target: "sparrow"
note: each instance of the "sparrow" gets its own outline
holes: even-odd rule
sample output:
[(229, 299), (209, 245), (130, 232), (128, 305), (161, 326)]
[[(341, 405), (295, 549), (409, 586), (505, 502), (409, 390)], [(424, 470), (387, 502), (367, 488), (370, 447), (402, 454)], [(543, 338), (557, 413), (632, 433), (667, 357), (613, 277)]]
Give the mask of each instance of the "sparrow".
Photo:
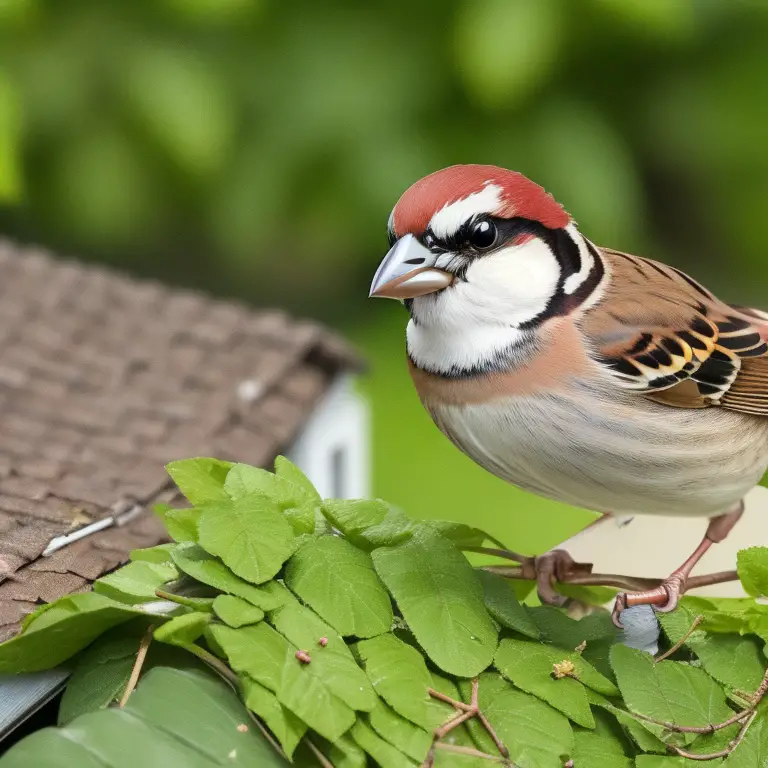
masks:
[[(372, 279), (370, 296), (402, 300), (410, 315), (406, 333), (408, 366), (419, 397), (436, 425), (458, 448), (491, 473), (532, 493), (605, 514), (698, 516), (710, 518), (706, 534), (692, 555), (655, 590), (617, 595), (613, 620), (620, 626), (620, 611), (632, 605), (649, 604), (664, 612), (675, 609), (693, 567), (713, 543), (723, 540), (741, 515), (744, 495), (760, 481), (768, 463), (768, 312), (724, 303), (698, 282), (672, 266), (594, 244), (582, 234), (571, 216), (540, 186), (519, 173), (489, 165), (456, 165), (430, 174), (407, 189), (393, 209), (388, 225), (390, 248)], [(554, 579), (574, 565), (564, 551), (545, 561), (538, 588), (542, 597), (552, 597)]]

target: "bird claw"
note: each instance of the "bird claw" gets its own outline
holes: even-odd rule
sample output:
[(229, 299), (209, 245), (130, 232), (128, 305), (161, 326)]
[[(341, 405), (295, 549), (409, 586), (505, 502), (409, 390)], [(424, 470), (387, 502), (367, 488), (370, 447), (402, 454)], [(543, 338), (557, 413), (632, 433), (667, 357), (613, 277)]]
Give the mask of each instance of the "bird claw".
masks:
[(559, 607), (564, 607), (570, 598), (555, 591), (554, 584), (558, 581), (566, 581), (569, 576), (576, 574), (588, 574), (592, 572), (592, 564), (577, 563), (566, 550), (556, 549), (531, 559), (525, 564), (532, 569), (532, 573), (537, 585), (537, 593), (542, 603)]
[(657, 587), (648, 591), (632, 593), (620, 593), (616, 595), (612, 616), (613, 623), (620, 629), (624, 628), (620, 618), (620, 613), (630, 607), (641, 605), (653, 605), (656, 612), (667, 613), (674, 611), (678, 606), (680, 598), (685, 594), (687, 579), (682, 573), (675, 572)]

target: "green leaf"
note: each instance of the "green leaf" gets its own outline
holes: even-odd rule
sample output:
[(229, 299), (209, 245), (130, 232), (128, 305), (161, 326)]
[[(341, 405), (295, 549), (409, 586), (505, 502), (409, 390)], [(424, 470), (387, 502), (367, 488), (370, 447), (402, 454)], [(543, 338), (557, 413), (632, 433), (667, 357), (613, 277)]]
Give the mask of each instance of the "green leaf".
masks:
[(746, 592), (755, 597), (768, 596), (768, 547), (753, 547), (737, 552), (737, 568), (739, 577)]
[(247, 675), (277, 695), (277, 700), (308, 725), (330, 741), (334, 741), (349, 729), (355, 721), (355, 713), (346, 703), (333, 694), (312, 668), (312, 663), (304, 664), (295, 657), (296, 648), (264, 621), (257, 624), (235, 629), (222, 625), (210, 625), (209, 632), (226, 654), (232, 669), (238, 673)]
[(172, 554), (174, 562), (179, 569), (198, 581), (222, 591), (242, 598), (265, 611), (272, 610), (283, 604), (289, 595), (286, 589), (276, 582), (269, 582), (257, 587), (238, 577), (216, 558), (211, 556), (200, 547), (194, 544), (185, 544), (177, 547)]
[[(742, 691), (755, 691), (761, 682), (765, 671), (761, 643), (755, 637), (726, 634), (710, 634), (698, 629), (688, 637), (685, 643), (696, 655), (707, 673), (723, 684)], [(663, 629), (672, 644), (677, 643), (687, 634), (696, 617), (688, 607), (681, 605), (673, 613), (659, 614), (659, 619)]]
[(156, 600), (155, 591), (164, 584), (178, 577), (178, 571), (173, 565), (141, 561), (129, 563), (115, 571), (95, 581), (93, 585), (94, 591), (121, 602), (130, 603), (139, 603)]
[[(550, 704), (575, 722), (587, 728), (594, 728), (595, 724), (591, 711), (584, 685), (576, 679), (569, 677), (558, 679), (553, 678), (553, 664), (565, 661), (574, 661), (570, 655), (534, 642), (505, 639), (499, 645), (494, 664), (502, 674), (522, 690), (537, 696)], [(595, 676), (601, 677), (596, 671), (592, 670)]]
[(287, 586), (342, 635), (352, 635), (362, 638), (370, 637), (389, 631), (393, 620), (392, 608), (389, 596), (374, 570), (370, 555), (356, 548), (342, 538), (331, 536), (327, 536), (309, 540), (291, 557), (286, 570), (285, 579)]
[(276, 502), (261, 494), (254, 493), (226, 503), (206, 505), (200, 508), (199, 533), (199, 544), (208, 552), (219, 557), (235, 574), (252, 583), (260, 584), (273, 578), (293, 552), (295, 545), (295, 539), (292, 527), (282, 514)]
[(217, 616), (229, 626), (235, 628), (256, 623), (262, 620), (264, 616), (264, 612), (259, 608), (255, 606), (243, 599), (233, 595), (218, 595), (213, 602), (213, 609)]
[(373, 757), (377, 764), (384, 768), (406, 768), (410, 766), (416, 767), (416, 763), (409, 759), (400, 751), (379, 736), (363, 720), (358, 719), (351, 729), (350, 734), (354, 741)]
[(588, 587), (559, 582), (556, 586), (557, 592), (572, 599), (577, 600), (588, 605), (598, 606), (602, 606), (614, 599), (618, 590), (613, 588), (596, 586), (592, 587)]
[(289, 482), (301, 489), (307, 498), (312, 498), (319, 505), (322, 501), (321, 497), (308, 477), (293, 463), (283, 456), (277, 456), (275, 460), (275, 475), (279, 478)]
[(625, 754), (620, 740), (605, 733), (595, 733), (578, 729), (574, 733), (574, 749), (573, 754), (574, 766), (584, 765), (590, 768), (632, 768), (633, 762)]
[[(129, 678), (136, 658), (141, 636), (136, 633), (128, 633), (123, 626), (107, 632), (96, 640), (78, 656), (76, 665), (67, 685), (59, 707), (58, 718), (58, 725), (65, 725), (79, 715), (106, 707), (122, 693)], [(146, 630), (146, 622), (140, 628), (142, 635)]]
[(243, 696), (246, 706), (263, 720), (278, 740), (286, 754), (290, 758), (307, 729), (307, 725), (279, 702), (274, 694), (251, 678), (246, 676), (241, 679), (243, 690)]
[(138, 615), (138, 611), (127, 605), (115, 601), (103, 595), (92, 592), (72, 595), (58, 600), (28, 624), (22, 634), (0, 644), (0, 673), (35, 672), (55, 667), (88, 645), (105, 631)]
[[(368, 711), (372, 710), (376, 702), (376, 696), (367, 676), (357, 664), (350, 650), (339, 635), (308, 608), (295, 601), (291, 601), (268, 615), (269, 622), (295, 647), (309, 652), (313, 661), (307, 666), (313, 674), (318, 676), (329, 690), (354, 709)], [(320, 644), (321, 637), (328, 641), (324, 646)]]
[(211, 620), (211, 613), (191, 612), (173, 618), (154, 630), (154, 637), (157, 641), (184, 647), (192, 644), (202, 635)]
[(452, 521), (442, 520), (430, 520), (423, 523), (453, 542), (458, 548), (469, 547), (481, 547), (486, 540), (493, 539), (485, 531), (465, 524)]
[(483, 603), (483, 590), (476, 573), (466, 559), (449, 541), (429, 529), (421, 528), (409, 540), (394, 547), (381, 548), (374, 551), (372, 557), (377, 572), (395, 599), (410, 629), (431, 660), (444, 671), (459, 676), (471, 677), (478, 674), (491, 663), (497, 644), (497, 631)]
[(200, 514), (199, 510), (192, 508), (175, 509), (166, 504), (156, 504), (153, 510), (161, 519), (171, 538), (178, 542), (196, 542), (198, 538), (198, 526)]
[(408, 645), (391, 634), (384, 634), (368, 640), (363, 640), (356, 644), (355, 649), (361, 660), (367, 675), (377, 694), (398, 714), (425, 729), (430, 731), (437, 725), (428, 690), (433, 684), (423, 657), (416, 649)]
[(588, 690), (588, 697), (592, 706), (597, 706), (612, 714), (633, 740), (643, 751), (650, 752), (667, 753), (667, 745), (659, 738), (664, 732), (663, 728), (640, 720), (630, 713), (615, 706), (599, 694)]
[(681, 757), (663, 757), (656, 755), (639, 755), (636, 759), (636, 768), (695, 768), (702, 765), (713, 768), (724, 765), (722, 760), (717, 759), (710, 761), (703, 762), (691, 760)]
[(564, 761), (561, 757), (572, 754), (574, 746), (573, 732), (567, 718), (536, 697), (515, 689), (509, 684), (497, 678), (490, 686), (487, 675), (481, 675), (479, 687), (479, 705), (501, 740), (509, 751), (512, 760), (518, 768), (562, 768)]
[(703, 670), (680, 662), (664, 661), (657, 664), (649, 654), (618, 644), (611, 649), (611, 663), (615, 671), (620, 689), (629, 710), (656, 720), (688, 726), (701, 726), (726, 720), (732, 713), (720, 688)]
[(153, 547), (139, 549), (135, 549), (130, 552), (130, 560), (136, 562), (146, 562), (158, 564), (173, 564), (172, 552), (176, 546), (173, 544), (161, 544)]
[(479, 570), (478, 574), (484, 593), (484, 603), (490, 615), (501, 625), (534, 639), (538, 639), (540, 635), (538, 628), (528, 612), (519, 602), (508, 580), (496, 574), (487, 571)]
[(432, 737), (430, 733), (410, 722), (398, 714), (381, 699), (377, 698), (376, 704), (368, 717), (368, 722), (375, 732), (406, 755), (420, 764), (425, 760), (432, 743)]
[(225, 502), (229, 497), (223, 488), (228, 474), (233, 465), (232, 463), (211, 458), (192, 458), (169, 463), (166, 467), (167, 472), (190, 503), (196, 506), (210, 503)]
[(364, 768), (368, 765), (366, 755), (362, 748), (356, 744), (348, 734), (346, 734), (331, 745), (329, 755), (332, 765), (336, 768)]
[(311, 484), (307, 488), (307, 482), (297, 482), (286, 477), (286, 473), (295, 475), (298, 469), (294, 467), (295, 473), (290, 473), (285, 465), (279, 475), (244, 464), (236, 464), (229, 474), (225, 487), (230, 497), (236, 501), (252, 495), (264, 495), (276, 504), (282, 514), (290, 523), (296, 535), (315, 533), (316, 519), (320, 506), (317, 493)]
[(368, 552), (380, 546), (392, 546), (410, 538), (413, 530), (413, 523), (404, 513), (391, 507), (386, 502), (379, 500), (352, 500), (328, 499), (322, 503), (322, 512), (334, 527), (342, 533), (355, 546)]

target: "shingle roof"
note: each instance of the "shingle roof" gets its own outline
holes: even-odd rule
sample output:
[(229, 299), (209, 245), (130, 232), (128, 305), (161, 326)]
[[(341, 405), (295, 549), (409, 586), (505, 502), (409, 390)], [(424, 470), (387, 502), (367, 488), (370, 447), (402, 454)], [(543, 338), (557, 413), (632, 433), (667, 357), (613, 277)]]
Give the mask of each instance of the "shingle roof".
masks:
[[(170, 289), (154, 282), (133, 280), (107, 270), (56, 260), (39, 250), (18, 248), (0, 240), (0, 640), (17, 632), (19, 621), (39, 603), (88, 587), (88, 583), (123, 561), (131, 548), (154, 545), (163, 535), (154, 515), (142, 513), (153, 502), (174, 499), (163, 464), (175, 459), (204, 454), (263, 466), (288, 445), (336, 374), (358, 363), (344, 343), (318, 325), (292, 320), (280, 311), (256, 312), (235, 303), (214, 300), (198, 293)], [(99, 520), (118, 523), (43, 557), (51, 541)]]

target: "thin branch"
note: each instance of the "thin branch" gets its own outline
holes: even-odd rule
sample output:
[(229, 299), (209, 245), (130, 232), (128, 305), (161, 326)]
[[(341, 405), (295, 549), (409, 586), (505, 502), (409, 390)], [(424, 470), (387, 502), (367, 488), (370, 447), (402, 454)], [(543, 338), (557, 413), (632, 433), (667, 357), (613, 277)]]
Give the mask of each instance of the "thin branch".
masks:
[(257, 716), (244, 704), (247, 713), (250, 718), (257, 726), (264, 737), (277, 752), (281, 756), (288, 760), (288, 758), (281, 746), (273, 737)]
[(500, 763), (510, 768), (514, 768), (513, 764), (509, 762), (508, 758), (491, 755), (470, 747), (450, 744), (443, 742), (437, 742), (434, 746), (435, 748), (443, 751), (466, 755)]
[[(618, 574), (596, 574), (579, 574), (565, 575), (560, 583), (582, 586), (607, 586), (629, 591), (642, 591), (662, 585), (663, 579), (635, 577)], [(689, 590), (711, 585), (725, 583), (739, 580), (736, 570), (731, 570), (690, 577), (686, 585)], [(523, 580), (530, 580), (530, 574), (521, 567), (499, 566), (483, 566), (482, 569), (510, 579)]]
[(310, 739), (307, 739), (306, 742), (308, 746), (320, 763), (323, 768), (334, 768), (333, 764), (329, 761), (327, 757), (322, 753)]
[(473, 710), (473, 707), (462, 702), (454, 699), (432, 688), (428, 688), (427, 691), (430, 696), (449, 704), (455, 708), (460, 710), (469, 711)]
[(656, 725), (661, 726), (668, 730), (676, 732), (702, 734), (710, 733), (721, 730), (742, 720), (746, 717), (750, 715), (753, 710), (750, 706), (750, 708), (739, 712), (724, 722), (717, 724), (709, 724), (705, 726), (682, 726), (671, 722), (661, 721), (636, 713), (632, 713), (632, 716), (643, 721)]
[(702, 754), (691, 753), (670, 744), (669, 748), (678, 755), (692, 760), (703, 761), (707, 761), (729, 756), (739, 745), (743, 740), (750, 726), (757, 715), (757, 711), (752, 711), (750, 716), (742, 726), (738, 734), (724, 749), (714, 753)]
[(150, 645), (152, 640), (154, 626), (150, 625), (147, 629), (139, 644), (135, 661), (129, 678), (119, 703), (120, 708), (124, 707), (136, 686)]
[(461, 551), (483, 554), (519, 563), (531, 562), (534, 558), (503, 548), (491, 548), (479, 546), (461, 546)]
[(705, 618), (705, 615), (700, 614), (695, 618), (687, 631), (682, 638), (664, 653), (655, 658), (655, 662), (660, 662), (667, 659), (680, 649), (687, 641)]
[(184, 649), (196, 656), (209, 666), (215, 671), (224, 679), (238, 692), (240, 691), (240, 682), (236, 674), (219, 659), (208, 651), (197, 645), (192, 643), (184, 646)]

